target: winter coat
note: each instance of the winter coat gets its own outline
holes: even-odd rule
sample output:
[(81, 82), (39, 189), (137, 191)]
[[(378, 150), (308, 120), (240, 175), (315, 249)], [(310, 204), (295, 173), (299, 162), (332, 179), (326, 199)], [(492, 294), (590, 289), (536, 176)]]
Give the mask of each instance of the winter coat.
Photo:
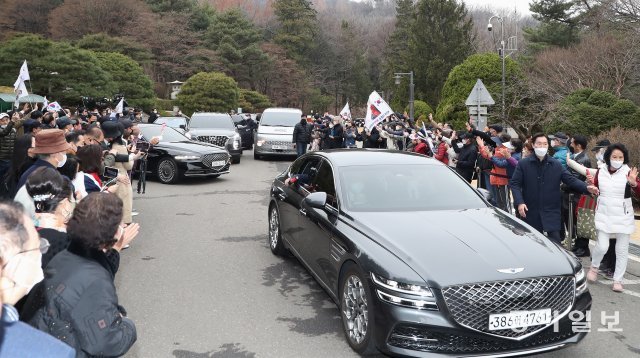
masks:
[(382, 146), (382, 142), (378, 140), (380, 139), (380, 134), (377, 128), (373, 128), (368, 136), (363, 132), (363, 147), (366, 148), (381, 148)]
[(427, 145), (424, 141), (420, 141), (414, 148), (413, 150), (416, 154), (417, 153), (424, 155), (427, 155)]
[(628, 166), (624, 165), (614, 173), (610, 173), (605, 163), (598, 169), (596, 183), (600, 191), (597, 202), (595, 214), (595, 225), (597, 230), (610, 234), (632, 234), (635, 230), (634, 212), (629, 185), (627, 180), (627, 176), (630, 171)]
[[(587, 168), (591, 168), (591, 161), (589, 157), (585, 151), (582, 152), (573, 156), (571, 158), (579, 164)], [(577, 178), (582, 181), (586, 181), (586, 177), (577, 172), (571, 168), (569, 168), (569, 172)]]
[(356, 148), (356, 142), (357, 132), (354, 128), (350, 130), (346, 130), (344, 133), (344, 146), (347, 148)]
[(307, 124), (306, 119), (304, 122), (300, 122), (295, 125), (293, 135), (293, 143), (300, 143), (309, 144), (311, 141), (311, 131), (314, 126)]
[(477, 146), (472, 143), (471, 144), (465, 145), (461, 148), (458, 154), (458, 159), (456, 165), (456, 171), (465, 179), (471, 183), (475, 169), (478, 152)]
[[(123, 202), (123, 222), (127, 224), (132, 222), (132, 203), (133, 193), (131, 184), (126, 184), (121, 182), (117, 182), (118, 187), (115, 193)], [(119, 170), (119, 175), (127, 175), (128, 171), (132, 170), (133, 166), (133, 161), (129, 161), (125, 162), (114, 162), (113, 167)], [(129, 155), (126, 145), (116, 142), (114, 142), (111, 148), (116, 150), (118, 154)]]
[(327, 149), (336, 149), (343, 148), (343, 128), (341, 124), (333, 125), (333, 128), (329, 128), (326, 139), (327, 143)]
[(568, 152), (568, 148), (565, 146), (561, 146), (559, 147), (554, 147), (554, 153), (553, 158), (554, 158), (561, 162), (562, 166), (567, 169), (566, 157)]
[(440, 141), (437, 145), (437, 148), (435, 149), (434, 158), (438, 160), (447, 165), (448, 165), (449, 161), (447, 150), (448, 150), (447, 145), (444, 141)]
[(125, 317), (126, 313), (119, 304), (114, 283), (114, 277), (118, 264), (118, 256), (111, 257), (100, 250), (88, 249), (72, 239), (68, 248), (57, 255), (50, 261), (45, 271), (45, 278), (30, 294), (21, 317), (32, 325), (76, 349), (77, 357), (104, 356), (120, 356), (125, 354), (135, 342), (137, 338), (134, 322)]
[(559, 161), (546, 155), (541, 162), (536, 156), (532, 155), (521, 160), (518, 165), (510, 182), (514, 203), (517, 208), (521, 204), (526, 204), (528, 210), (524, 219), (527, 223), (539, 231), (553, 232), (561, 230), (561, 206), (562, 198), (559, 184), (564, 183), (577, 192), (584, 194), (588, 193), (586, 184), (572, 176), (562, 165)]
[(13, 153), (15, 141), (17, 136), (17, 132), (14, 128), (14, 122), (9, 122), (5, 127), (1, 128), (0, 133), (0, 160), (11, 161), (13, 157)]
[(504, 186), (508, 185), (509, 180), (507, 172), (508, 161), (500, 151), (496, 150), (493, 156), (487, 155), (484, 149), (483, 145), (480, 150), (481, 155), (486, 159), (490, 159), (493, 163), (493, 167), (491, 170), (490, 180), (490, 184), (494, 186)]

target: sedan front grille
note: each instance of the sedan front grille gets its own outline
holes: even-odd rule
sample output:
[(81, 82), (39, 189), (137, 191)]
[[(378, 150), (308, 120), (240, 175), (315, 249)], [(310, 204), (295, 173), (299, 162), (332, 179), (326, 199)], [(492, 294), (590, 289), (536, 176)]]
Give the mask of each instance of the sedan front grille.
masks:
[[(207, 154), (202, 157), (202, 161), (208, 168), (217, 169), (223, 168), (228, 162), (230, 156), (226, 153), (216, 153), (214, 154)], [(222, 165), (213, 166), (213, 162), (223, 161), (225, 163)]]
[(195, 140), (216, 145), (216, 146), (225, 147), (227, 142), (228, 142), (229, 137), (225, 136), (196, 136)]
[(557, 276), (529, 279), (492, 282), (445, 287), (442, 291), (446, 305), (456, 322), (465, 327), (481, 332), (501, 337), (517, 340), (523, 339), (545, 328), (548, 324), (519, 329), (489, 330), (489, 316), (493, 314), (508, 313), (514, 311), (527, 311), (545, 309), (551, 309), (552, 313), (561, 317), (570, 311), (575, 297), (575, 284), (573, 276)]
[(577, 334), (573, 332), (572, 321), (565, 319), (559, 323), (557, 328), (549, 327), (536, 335), (520, 341), (513, 341), (497, 338), (465, 334), (450, 330), (438, 330), (425, 326), (398, 325), (393, 330), (388, 339), (388, 344), (400, 348), (418, 351), (433, 352), (448, 354), (498, 353), (508, 351), (513, 351), (531, 349), (540, 346), (548, 345), (565, 340)]

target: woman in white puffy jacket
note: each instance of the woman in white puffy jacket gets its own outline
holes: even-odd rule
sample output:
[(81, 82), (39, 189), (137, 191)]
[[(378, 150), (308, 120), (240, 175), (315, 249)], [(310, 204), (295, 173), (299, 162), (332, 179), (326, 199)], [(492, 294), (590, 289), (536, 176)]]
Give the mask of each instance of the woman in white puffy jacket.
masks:
[(595, 212), (595, 224), (598, 236), (597, 243), (592, 255), (591, 267), (587, 275), (587, 279), (592, 282), (596, 280), (600, 263), (608, 248), (610, 238), (617, 238), (616, 249), (616, 265), (614, 275), (613, 291), (623, 292), (622, 280), (627, 266), (630, 237), (635, 230), (634, 213), (631, 196), (632, 189), (637, 193), (640, 189), (638, 185), (637, 168), (632, 169), (627, 165), (629, 161), (629, 153), (625, 146), (619, 143), (610, 145), (604, 153), (604, 162), (596, 171), (584, 167), (572, 160), (567, 164), (572, 168), (591, 178), (600, 191)]

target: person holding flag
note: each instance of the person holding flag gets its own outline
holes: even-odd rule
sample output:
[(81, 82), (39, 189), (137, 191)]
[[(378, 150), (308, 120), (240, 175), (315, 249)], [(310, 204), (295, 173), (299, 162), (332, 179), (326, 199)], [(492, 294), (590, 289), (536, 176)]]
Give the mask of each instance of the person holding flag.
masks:
[(15, 107), (17, 109), (19, 105), (19, 98), (25, 97), (29, 95), (24, 81), (30, 80), (30, 77), (26, 59), (21, 67), (19, 75), (14, 85), (14, 90), (16, 94)]
[(345, 120), (349, 120), (349, 122), (352, 118), (349, 106), (349, 105), (348, 101), (345, 106), (340, 113), (340, 116)]

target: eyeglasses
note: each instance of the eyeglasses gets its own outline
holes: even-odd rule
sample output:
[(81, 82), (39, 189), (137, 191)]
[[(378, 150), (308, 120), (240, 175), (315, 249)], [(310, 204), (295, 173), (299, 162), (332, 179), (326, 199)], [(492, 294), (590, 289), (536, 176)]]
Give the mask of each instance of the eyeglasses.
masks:
[(44, 238), (40, 237), (40, 243), (38, 248), (31, 249), (18, 252), (17, 254), (18, 254), (39, 250), (41, 254), (43, 254), (47, 253), (50, 247), (50, 244), (48, 240)]

